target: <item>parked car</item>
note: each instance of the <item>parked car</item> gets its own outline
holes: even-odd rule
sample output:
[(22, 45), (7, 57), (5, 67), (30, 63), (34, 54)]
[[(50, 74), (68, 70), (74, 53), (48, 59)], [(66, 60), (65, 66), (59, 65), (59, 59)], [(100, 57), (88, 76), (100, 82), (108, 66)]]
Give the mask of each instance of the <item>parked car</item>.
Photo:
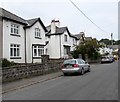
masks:
[(111, 57), (107, 56), (102, 56), (101, 59), (101, 63), (110, 63), (114, 61), (115, 60)]
[(82, 59), (68, 59), (70, 60), (65, 60), (62, 65), (61, 70), (64, 74), (65, 75), (72, 73), (79, 73), (83, 75), (86, 71), (90, 72), (90, 65)]

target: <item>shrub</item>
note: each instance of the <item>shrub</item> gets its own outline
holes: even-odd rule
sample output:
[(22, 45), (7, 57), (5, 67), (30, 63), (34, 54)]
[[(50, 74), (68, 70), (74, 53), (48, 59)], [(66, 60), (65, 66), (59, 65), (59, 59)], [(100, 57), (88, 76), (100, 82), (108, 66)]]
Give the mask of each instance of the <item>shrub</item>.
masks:
[(2, 60), (2, 67), (7, 67), (12, 66), (17, 64), (12, 61), (11, 62), (5, 58), (3, 59)]

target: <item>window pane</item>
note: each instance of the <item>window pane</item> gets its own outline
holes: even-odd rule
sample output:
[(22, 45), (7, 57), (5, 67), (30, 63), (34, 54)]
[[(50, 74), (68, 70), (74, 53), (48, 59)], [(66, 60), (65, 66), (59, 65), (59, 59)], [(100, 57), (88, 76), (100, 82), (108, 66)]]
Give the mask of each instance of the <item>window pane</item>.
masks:
[(14, 56), (16, 56), (16, 52), (17, 52), (15, 47), (14, 50)]
[(40, 49), (38, 49), (38, 56), (41, 56)]
[(10, 46), (11, 47), (13, 47), (12, 43)]
[(37, 49), (34, 49), (34, 56), (37, 56)]
[(37, 48), (37, 46), (32, 46), (35, 48)]
[(35, 38), (37, 35), (36, 34), (36, 30), (35, 33)]
[(44, 48), (42, 51), (42, 55), (44, 55)]
[(16, 45), (13, 46), (16, 47)]
[(11, 33), (13, 33), (13, 28), (11, 28)]
[(13, 56), (13, 48), (10, 48), (10, 56)]
[(18, 29), (16, 29), (16, 34), (19, 34)]
[(21, 55), (19, 53), (19, 48), (17, 48), (17, 56)]
[(19, 45), (16, 46), (19, 47)]

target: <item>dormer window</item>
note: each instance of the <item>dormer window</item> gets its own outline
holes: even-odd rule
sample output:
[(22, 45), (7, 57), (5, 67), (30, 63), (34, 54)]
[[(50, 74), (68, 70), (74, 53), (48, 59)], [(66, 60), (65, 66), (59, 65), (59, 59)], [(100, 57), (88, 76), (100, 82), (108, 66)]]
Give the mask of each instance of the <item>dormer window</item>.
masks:
[(19, 25), (15, 24), (11, 24), (11, 35), (15, 35), (20, 36), (19, 33)]
[(35, 38), (41, 38), (41, 33), (39, 32), (41, 32), (39, 28), (35, 28)]

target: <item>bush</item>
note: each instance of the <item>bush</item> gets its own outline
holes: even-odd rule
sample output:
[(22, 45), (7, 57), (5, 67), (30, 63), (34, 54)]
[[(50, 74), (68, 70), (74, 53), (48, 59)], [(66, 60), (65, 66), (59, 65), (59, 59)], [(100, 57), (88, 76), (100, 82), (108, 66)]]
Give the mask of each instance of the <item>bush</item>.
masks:
[(3, 59), (2, 60), (2, 67), (7, 67), (16, 65), (17, 64), (12, 61), (11, 62), (5, 58)]

